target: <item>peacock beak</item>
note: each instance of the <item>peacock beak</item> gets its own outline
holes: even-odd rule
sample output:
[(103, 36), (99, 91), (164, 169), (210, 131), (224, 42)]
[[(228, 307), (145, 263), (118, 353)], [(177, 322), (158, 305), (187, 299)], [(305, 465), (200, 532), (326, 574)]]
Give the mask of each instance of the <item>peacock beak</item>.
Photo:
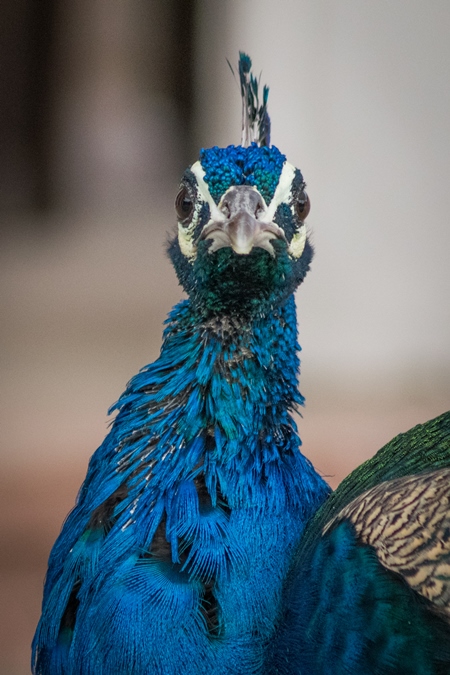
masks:
[(218, 206), (218, 211), (203, 230), (200, 239), (207, 239), (213, 241), (208, 250), (211, 254), (223, 247), (231, 247), (236, 254), (247, 255), (256, 247), (265, 249), (274, 257), (275, 251), (271, 241), (275, 239), (286, 240), (283, 230), (274, 223), (265, 218), (267, 207), (261, 194), (253, 186), (234, 186), (225, 193)]

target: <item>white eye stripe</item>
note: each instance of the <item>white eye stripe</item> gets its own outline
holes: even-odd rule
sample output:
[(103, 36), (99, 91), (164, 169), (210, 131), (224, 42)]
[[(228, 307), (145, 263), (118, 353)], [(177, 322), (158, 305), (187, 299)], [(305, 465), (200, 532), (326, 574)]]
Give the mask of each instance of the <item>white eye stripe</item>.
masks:
[(289, 203), (292, 199), (292, 184), (296, 174), (296, 168), (288, 162), (286, 161), (283, 166), (275, 193), (268, 207), (265, 217), (268, 221), (272, 221), (275, 215), (277, 209), (280, 204), (285, 202)]
[(198, 191), (204, 202), (208, 203), (210, 210), (210, 218), (216, 222), (222, 222), (224, 219), (224, 214), (219, 209), (210, 193), (207, 183), (204, 179), (205, 172), (199, 160), (192, 165), (190, 170), (196, 178), (197, 182)]
[[(268, 208), (266, 217), (273, 219), (279, 205), (283, 203), (291, 204), (293, 200), (293, 182), (296, 175), (297, 169), (292, 165), (286, 161), (283, 167), (277, 187), (273, 198)], [(297, 259), (301, 257), (305, 247), (307, 239), (307, 232), (306, 225), (302, 222), (296, 230), (292, 238), (288, 248), (288, 253), (292, 258)], [(291, 205), (292, 216), (295, 216), (294, 209)]]

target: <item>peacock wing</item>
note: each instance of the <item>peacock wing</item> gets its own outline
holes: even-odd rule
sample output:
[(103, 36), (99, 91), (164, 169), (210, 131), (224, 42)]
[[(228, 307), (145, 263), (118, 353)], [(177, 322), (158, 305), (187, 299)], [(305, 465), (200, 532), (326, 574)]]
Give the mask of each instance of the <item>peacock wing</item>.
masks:
[(381, 565), (402, 578), (412, 589), (430, 602), (430, 607), (450, 622), (450, 467), (383, 482), (362, 494), (341, 510), (324, 528), (323, 535), (341, 522), (347, 521), (352, 524), (359, 544), (369, 545), (373, 548)]
[(300, 673), (323, 674), (442, 675), (450, 674), (450, 412), (396, 437), (373, 458), (356, 469), (329, 498), (310, 522), (300, 544), (284, 590), (283, 612), (270, 650), (268, 673), (291, 675)]

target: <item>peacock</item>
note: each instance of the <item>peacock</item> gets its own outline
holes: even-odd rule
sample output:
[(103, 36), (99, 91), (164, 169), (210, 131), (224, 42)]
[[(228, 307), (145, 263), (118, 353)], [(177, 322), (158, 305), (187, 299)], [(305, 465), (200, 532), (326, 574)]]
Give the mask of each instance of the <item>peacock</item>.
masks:
[(450, 419), (449, 413), (398, 438), (347, 478), (335, 494), (300, 450), (301, 444), (293, 414), (304, 401), (298, 389), (299, 351), (294, 293), (309, 270), (313, 252), (304, 223), (311, 207), (303, 176), (270, 141), (267, 88), (252, 74), (250, 57), (240, 52), (238, 75), (242, 100), (242, 140), (239, 146), (205, 148), (183, 175), (175, 203), (177, 229), (167, 247), (179, 281), (189, 298), (174, 306), (167, 319), (160, 356), (134, 376), (111, 411), (116, 413), (111, 429), (91, 459), (75, 505), (51, 551), (39, 624), (34, 638), (32, 664), (34, 675), (245, 675), (327, 673), (450, 673), (449, 515)]

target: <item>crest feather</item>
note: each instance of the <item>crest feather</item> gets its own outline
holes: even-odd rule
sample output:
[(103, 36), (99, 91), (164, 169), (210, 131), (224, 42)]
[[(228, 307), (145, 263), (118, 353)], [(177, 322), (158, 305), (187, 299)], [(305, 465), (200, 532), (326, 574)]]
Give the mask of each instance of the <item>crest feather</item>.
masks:
[[(239, 57), (238, 68), (242, 102), (242, 131), (241, 146), (248, 147), (252, 142), (256, 142), (259, 147), (270, 145), (270, 132), (271, 124), (267, 109), (269, 89), (265, 84), (262, 93), (262, 102), (259, 101), (260, 77), (257, 79), (251, 74), (252, 62), (249, 56), (243, 52), (239, 52)], [(234, 76), (235, 74), (233, 68), (228, 60), (227, 61), (229, 66)]]

